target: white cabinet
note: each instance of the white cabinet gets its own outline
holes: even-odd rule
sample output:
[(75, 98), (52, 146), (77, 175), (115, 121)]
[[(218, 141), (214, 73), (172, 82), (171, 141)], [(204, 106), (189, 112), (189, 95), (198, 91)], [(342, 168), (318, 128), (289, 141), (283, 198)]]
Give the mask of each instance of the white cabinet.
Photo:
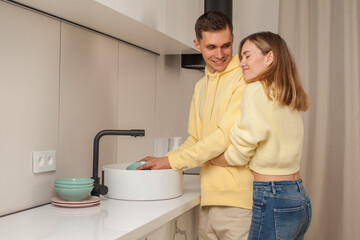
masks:
[(137, 21), (169, 36), (193, 48), (193, 39), (195, 38), (194, 25), (197, 19), (204, 11), (204, 0), (125, 0), (119, 1), (117, 0), (95, 0)]
[(198, 204), (198, 206), (183, 214), (178, 218), (175, 221), (175, 229), (174, 240), (196, 240), (198, 235), (198, 231), (199, 213), (200, 206)]
[(131, 18), (148, 26), (161, 32), (164, 32), (164, 0), (124, 0), (118, 1), (120, 0), (95, 0)]
[(204, 0), (165, 0), (165, 33), (175, 39), (191, 47), (194, 47), (193, 42), (195, 38), (195, 31), (194, 29), (195, 23), (199, 16), (204, 13)]
[[(16, 0), (24, 5), (84, 26), (120, 39), (136, 45), (159, 54), (197, 53), (191, 41), (195, 38), (194, 29), (195, 20), (204, 12), (204, 0), (93, 0), (39, 0), (35, 1), (31, 0)], [(265, 30), (277, 32), (279, 17), (279, 0), (267, 0), (269, 1), (257, 0), (250, 1), (244, 0), (233, 1), (233, 20), (235, 40), (234, 53), (237, 53), (239, 41), (249, 34), (255, 32)], [(261, 19), (256, 16), (262, 16)]]
[(172, 221), (164, 225), (160, 228), (138, 240), (160, 240), (158, 239), (165, 240), (197, 240), (197, 234), (199, 215), (199, 205), (184, 213), (180, 216)]
[[(75, 1), (71, 0), (39, 0), (35, 1), (29, 0), (18, 0), (19, 3), (63, 19), (106, 34), (113, 37), (130, 43), (159, 54), (179, 54), (185, 52), (196, 52), (192, 45), (187, 45), (180, 41), (166, 34), (165, 27), (165, 8), (166, 4), (165, 0), (136, 0), (111, 1), (109, 0), (79, 0)], [(188, 17), (187, 12), (183, 10), (184, 18)], [(185, 1), (190, 3), (190, 0)]]
[(125, 0), (121, 1), (113, 0), (95, 0), (139, 22), (167, 35), (174, 39), (183, 43), (193, 49), (193, 39), (195, 38), (194, 25), (197, 19), (204, 11), (204, 0), (180, 0), (182, 1), (174, 0)]

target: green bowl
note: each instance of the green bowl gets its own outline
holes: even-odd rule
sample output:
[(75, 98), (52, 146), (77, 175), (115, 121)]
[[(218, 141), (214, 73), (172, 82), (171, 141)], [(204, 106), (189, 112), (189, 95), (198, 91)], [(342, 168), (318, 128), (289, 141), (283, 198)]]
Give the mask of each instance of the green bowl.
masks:
[(55, 184), (72, 185), (81, 185), (92, 184), (94, 183), (94, 179), (88, 178), (64, 178), (60, 179), (57, 179), (55, 180)]
[(127, 170), (136, 170), (137, 167), (138, 169), (138, 167), (148, 163), (149, 163), (151, 162), (142, 161), (140, 162), (136, 162), (129, 165), (126, 169)]
[(93, 183), (87, 184), (76, 185), (74, 184), (65, 184), (55, 183), (55, 187), (63, 188), (68, 189), (77, 189), (86, 188), (93, 187), (94, 185)]
[(80, 189), (67, 189), (63, 188), (55, 187), (56, 190), (59, 195), (64, 199), (68, 201), (80, 201), (87, 197), (90, 193), (92, 191), (93, 187), (84, 188)]

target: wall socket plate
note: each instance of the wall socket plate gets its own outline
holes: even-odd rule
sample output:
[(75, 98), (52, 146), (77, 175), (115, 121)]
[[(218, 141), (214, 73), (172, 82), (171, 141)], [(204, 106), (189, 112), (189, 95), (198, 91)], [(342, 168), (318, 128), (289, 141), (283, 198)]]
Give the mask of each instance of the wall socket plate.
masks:
[(33, 167), (33, 173), (39, 173), (44, 172), (55, 171), (56, 169), (56, 151), (54, 150), (48, 150), (46, 151), (33, 151), (32, 153)]

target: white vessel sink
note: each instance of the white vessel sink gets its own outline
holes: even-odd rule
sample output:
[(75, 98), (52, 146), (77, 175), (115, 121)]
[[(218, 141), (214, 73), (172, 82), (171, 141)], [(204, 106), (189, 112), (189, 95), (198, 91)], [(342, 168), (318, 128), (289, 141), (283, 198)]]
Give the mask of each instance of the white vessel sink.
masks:
[(181, 196), (183, 192), (182, 185), (183, 176), (181, 171), (175, 171), (171, 169), (161, 170), (125, 170), (127, 166), (132, 163), (122, 163), (103, 166), (104, 174), (104, 183), (108, 188), (108, 192), (105, 196), (112, 199), (131, 200), (158, 200), (175, 198)]

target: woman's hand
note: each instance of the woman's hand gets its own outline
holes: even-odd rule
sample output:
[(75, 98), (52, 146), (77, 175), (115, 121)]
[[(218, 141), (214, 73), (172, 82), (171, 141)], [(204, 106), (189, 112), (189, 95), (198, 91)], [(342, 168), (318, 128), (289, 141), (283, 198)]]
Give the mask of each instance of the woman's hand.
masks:
[(226, 160), (224, 156), (224, 153), (222, 153), (222, 154), (210, 160), (209, 159), (209, 163), (215, 166), (219, 166), (223, 167), (230, 166)]
[(154, 170), (165, 169), (171, 169), (171, 165), (170, 164), (167, 156), (163, 157), (154, 157), (148, 156), (144, 158), (139, 161), (146, 161), (151, 163), (145, 164), (137, 168), (137, 170), (141, 170), (150, 169)]

